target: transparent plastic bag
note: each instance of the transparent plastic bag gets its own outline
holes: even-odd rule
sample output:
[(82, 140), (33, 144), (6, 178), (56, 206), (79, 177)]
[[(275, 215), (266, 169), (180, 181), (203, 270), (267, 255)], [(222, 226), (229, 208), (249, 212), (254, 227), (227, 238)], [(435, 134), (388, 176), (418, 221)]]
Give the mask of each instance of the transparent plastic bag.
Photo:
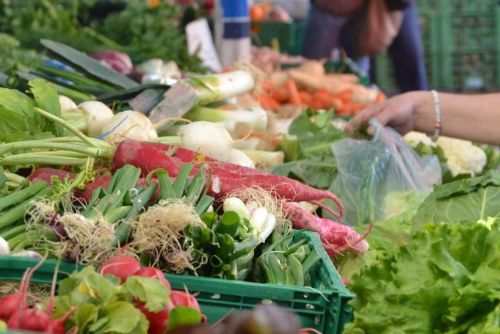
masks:
[(441, 171), (438, 159), (434, 156), (421, 158), (404, 140), (395, 130), (383, 126), (375, 119), (371, 119), (370, 124), (374, 134), (372, 140), (358, 140), (350, 138), (335, 142), (332, 148), (338, 167), (338, 175), (331, 188), (340, 198), (346, 209), (346, 223), (353, 225), (367, 224), (378, 220), (392, 218), (387, 216), (386, 209), (386, 199), (395, 200), (409, 198), (415, 198), (407, 194), (414, 194), (421, 198), (431, 192), (433, 185), (441, 183)]

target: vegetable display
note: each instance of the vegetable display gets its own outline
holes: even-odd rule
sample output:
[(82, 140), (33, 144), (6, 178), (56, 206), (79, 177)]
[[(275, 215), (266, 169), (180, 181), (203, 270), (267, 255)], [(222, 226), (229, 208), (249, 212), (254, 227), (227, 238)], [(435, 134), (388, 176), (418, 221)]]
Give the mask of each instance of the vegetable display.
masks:
[(415, 232), (408, 243), (388, 251), (354, 277), (349, 286), (358, 296), (353, 304), (355, 311), (354, 322), (346, 326), (345, 333), (390, 333), (409, 332), (472, 333), (498, 333), (498, 313), (500, 305), (500, 287), (497, 280), (491, 278), (499, 276), (500, 270), (500, 233), (498, 221), (486, 226), (477, 222), (471, 222), (464, 224), (448, 223), (423, 226), (421, 231)]
[[(500, 309), (500, 220), (500, 150), (492, 146), (443, 137), (434, 142), (421, 133), (402, 136), (374, 121), (363, 140), (348, 138), (344, 124), (369, 104), (382, 102), (385, 97), (345, 55), (338, 61), (314, 61), (283, 55), (268, 48), (253, 48), (252, 64), (238, 63), (220, 73), (206, 73), (196, 52), (189, 54), (183, 29), (199, 12), (198, 4), (162, 0), (126, 1), (75, 0), (67, 3), (35, 0), (20, 7), (15, 1), (0, 1), (0, 269), (0, 329), (50, 333), (121, 333), (125, 334), (222, 333), (268, 334), (322, 332), (326, 334), (401, 333), (498, 333)], [(262, 19), (266, 5), (254, 5), (251, 14)]]

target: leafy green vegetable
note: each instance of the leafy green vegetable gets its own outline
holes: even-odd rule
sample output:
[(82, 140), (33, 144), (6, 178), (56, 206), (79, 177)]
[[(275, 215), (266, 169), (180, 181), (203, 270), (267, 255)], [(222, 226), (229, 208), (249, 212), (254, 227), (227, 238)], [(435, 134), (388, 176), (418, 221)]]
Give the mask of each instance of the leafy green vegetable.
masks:
[[(410, 239), (410, 234), (414, 227), (412, 219), (423, 200), (422, 197), (413, 192), (408, 192), (404, 193), (398, 192), (387, 194), (384, 201), (384, 219), (373, 223), (371, 232), (367, 236), (367, 240), (370, 246), (369, 250), (364, 255), (348, 254), (335, 260), (336, 268), (343, 277), (349, 280), (356, 274), (357, 274), (365, 267), (377, 263), (378, 259), (394, 252), (401, 246), (406, 245)], [(358, 232), (364, 232), (365, 228), (363, 225)]]
[[(55, 86), (44, 80), (36, 79), (29, 82), (30, 91), (32, 94), (35, 102), (38, 107), (56, 116), (61, 117), (61, 112), (58, 93)], [(69, 132), (60, 125), (53, 122), (47, 121), (47, 126), (45, 130), (52, 133), (56, 136), (65, 136)]]
[(102, 307), (99, 313), (99, 317), (104, 321), (98, 321), (89, 327), (89, 331), (97, 334), (112, 333), (122, 333), (139, 334), (146, 333), (148, 328), (148, 323), (143, 314), (130, 303), (123, 301), (117, 301)]
[(181, 7), (174, 3), (163, 0), (159, 6), (152, 8), (148, 6), (147, 1), (135, 0), (130, 0), (122, 11), (109, 15), (106, 19), (101, 22), (97, 22), (93, 27), (100, 33), (115, 41), (119, 41), (123, 46), (120, 50), (129, 54), (132, 59), (135, 63), (139, 63), (151, 58), (157, 58), (173, 60), (178, 64), (180, 68), (197, 72), (201, 72), (204, 70), (199, 59), (196, 55), (189, 55), (185, 37), (178, 25), (178, 19), (181, 14)]
[(140, 277), (138, 276), (130, 276), (125, 283), (125, 288), (130, 295), (145, 303), (146, 308), (153, 312), (158, 312), (164, 309), (169, 301), (169, 294), (166, 289), (162, 289), (163, 283), (157, 279)]
[(289, 133), (282, 142), (280, 148), (285, 154), (286, 163), (272, 169), (272, 173), (297, 179), (314, 187), (326, 189), (330, 187), (337, 174), (337, 165), (331, 149), (332, 143), (345, 137), (344, 133), (330, 123), (333, 117), (332, 113), (324, 112), (316, 113), (311, 111), (307, 111), (295, 119), (290, 126)]
[(8, 142), (31, 138), (40, 138), (50, 136), (64, 136), (67, 132), (63, 127), (43, 117), (34, 111), (34, 107), (39, 107), (56, 116), (60, 116), (61, 114), (57, 92), (52, 84), (43, 80), (36, 79), (29, 82), (30, 92), (34, 96), (34, 100), (27, 95), (15, 89), (0, 88), (0, 141)]
[(169, 292), (163, 284), (155, 279), (136, 276), (130, 276), (122, 286), (118, 279), (110, 276), (103, 276), (96, 272), (93, 267), (87, 267), (82, 270), (73, 274), (60, 282), (57, 296), (55, 300), (55, 316), (60, 317), (76, 307), (76, 312), (68, 318), (67, 323), (68, 328), (78, 327), (78, 333), (109, 333), (138, 334), (147, 333), (148, 327), (148, 321), (139, 309), (134, 306), (133, 301), (138, 300), (143, 301), (148, 311), (156, 312), (165, 308), (169, 301)]
[(329, 187), (335, 179), (337, 171), (337, 165), (335, 159), (332, 157), (319, 157), (317, 158), (306, 159), (288, 162), (272, 169), (273, 173), (278, 175), (287, 176), (301, 181), (316, 188), (322, 188), (324, 189)]
[(417, 224), (448, 222), (458, 223), (483, 219), (490, 217), (500, 217), (500, 172), (496, 171), (491, 171), (483, 176), (460, 180), (442, 185), (436, 187), (432, 193), (427, 197), (415, 215), (414, 220)]
[(343, 333), (350, 334), (377, 333), (498, 333), (498, 313), (500, 301), (500, 281), (494, 278), (500, 277), (500, 226), (497, 222), (492, 225), (491, 230), (484, 225), (473, 222), (464, 224), (425, 225), (422, 231), (414, 233), (408, 243), (400, 247), (390, 247), (387, 254), (354, 276), (349, 287), (357, 295), (352, 304), (354, 308), (354, 322), (347, 325)]
[(169, 331), (182, 326), (198, 325), (201, 321), (201, 315), (199, 311), (195, 309), (181, 306), (175, 306), (171, 311), (168, 318), (168, 327)]
[(292, 137), (285, 138), (284, 144), (282, 144), (282, 148), (285, 153), (286, 159), (288, 162), (292, 156), (296, 158), (292, 160), (304, 159), (302, 158), (332, 157), (331, 145), (333, 142), (346, 137), (343, 131), (342, 131), (330, 123), (333, 118), (333, 113), (323, 112), (318, 113), (308, 110), (294, 120), (290, 126), (288, 134)]

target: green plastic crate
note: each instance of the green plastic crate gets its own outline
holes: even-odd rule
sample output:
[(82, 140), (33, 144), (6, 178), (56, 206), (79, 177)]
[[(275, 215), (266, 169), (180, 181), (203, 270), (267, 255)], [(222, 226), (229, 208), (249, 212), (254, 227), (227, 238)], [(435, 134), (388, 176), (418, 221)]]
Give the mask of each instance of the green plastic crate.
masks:
[[(500, 8), (497, 0), (424, 0), (418, 2), (423, 44), (429, 83), (432, 88), (447, 91), (455, 91), (459, 92), (480, 90), (484, 91), (500, 89)], [(376, 57), (376, 83), (386, 92), (393, 93), (398, 91), (391, 64), (386, 54)]]
[[(352, 319), (352, 309), (348, 302), (353, 296), (345, 287), (321, 243), (317, 233), (302, 231), (295, 234), (295, 239), (307, 238), (308, 242), (321, 257), (320, 262), (312, 269), (314, 287), (298, 287), (225, 280), (200, 277), (176, 275), (165, 275), (174, 289), (186, 289), (192, 293), (198, 293), (197, 297), (203, 312), (207, 316), (210, 323), (215, 322), (234, 310), (249, 309), (260, 303), (274, 303), (292, 310), (300, 317), (303, 327), (315, 328), (325, 334), (338, 334), (342, 333), (344, 325)], [(0, 256), (0, 281), (19, 281), (26, 269), (33, 266), (37, 263), (36, 259)], [(34, 274), (32, 282), (42, 284), (50, 284), (57, 262), (53, 260), (47, 260)], [(59, 268), (59, 278), (63, 278), (71, 273), (77, 266), (72, 264), (62, 263)]]
[(252, 27), (257, 31), (252, 34), (253, 44), (257, 46), (272, 46), (275, 41), (278, 43), (280, 51), (291, 55), (300, 55), (302, 51), (303, 40), (305, 33), (305, 20), (294, 20), (290, 22), (261, 21), (257, 22), (252, 22)]

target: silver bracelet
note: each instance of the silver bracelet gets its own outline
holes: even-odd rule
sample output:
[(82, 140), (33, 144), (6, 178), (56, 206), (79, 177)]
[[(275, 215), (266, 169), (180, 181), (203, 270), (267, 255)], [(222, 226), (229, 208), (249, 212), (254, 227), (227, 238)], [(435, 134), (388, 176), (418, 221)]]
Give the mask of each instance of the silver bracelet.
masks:
[(435, 118), (435, 127), (433, 135), (431, 138), (434, 142), (438, 139), (441, 133), (441, 110), (439, 96), (437, 91), (431, 89), (431, 93), (433, 97), (434, 102)]

